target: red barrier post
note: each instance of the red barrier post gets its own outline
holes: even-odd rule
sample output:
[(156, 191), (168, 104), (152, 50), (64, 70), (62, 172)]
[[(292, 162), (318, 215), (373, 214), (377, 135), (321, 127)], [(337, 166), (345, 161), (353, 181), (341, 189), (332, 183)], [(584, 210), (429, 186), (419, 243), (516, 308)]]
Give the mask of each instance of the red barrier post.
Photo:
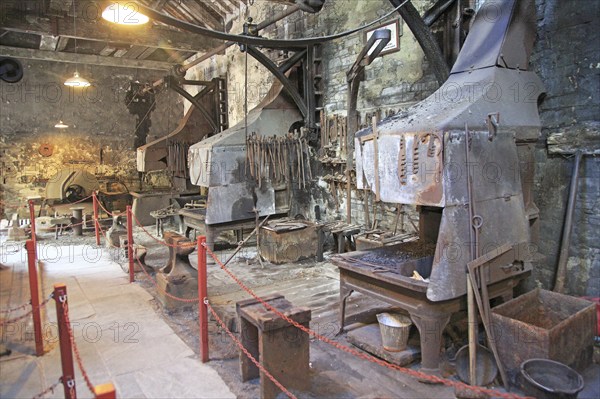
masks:
[(130, 283), (134, 282), (134, 275), (133, 242), (133, 229), (132, 212), (131, 207), (129, 204), (126, 209), (127, 217), (127, 244), (129, 267), (129, 275)]
[(30, 213), (30, 219), (31, 237), (32, 241), (33, 239), (34, 247), (35, 262), (37, 262), (37, 239), (36, 235), (35, 216), (35, 211), (34, 204), (33, 200), (28, 200), (28, 204)]
[(35, 244), (33, 240), (26, 240), (26, 247), (28, 258), (28, 270), (30, 290), (32, 311), (34, 332), (36, 355), (41, 357), (44, 353), (41, 320), (39, 294), (38, 281), (37, 266), (35, 256)]
[(207, 296), (207, 263), (206, 259), (207, 253), (204, 245), (206, 241), (206, 236), (199, 236), (197, 239), (198, 265), (198, 287), (199, 309), (199, 324), (200, 346), (200, 353), (201, 361), (204, 363), (208, 362), (209, 358), (208, 333), (208, 310), (204, 301)]
[(56, 303), (56, 309), (58, 325), (59, 340), (61, 357), (62, 375), (61, 381), (64, 387), (64, 394), (66, 399), (76, 399), (75, 375), (74, 371), (73, 356), (68, 321), (65, 316), (65, 308), (68, 306), (67, 301), (67, 289), (65, 283), (59, 283), (54, 285), (54, 299)]
[(92, 193), (93, 201), (93, 207), (94, 221), (95, 231), (96, 245), (99, 246), (100, 244), (99, 226), (98, 213), (98, 200), (95, 192)]
[(96, 399), (116, 399), (116, 390), (113, 384), (111, 383), (108, 383), (104, 384), (98, 385), (94, 387), (94, 394)]

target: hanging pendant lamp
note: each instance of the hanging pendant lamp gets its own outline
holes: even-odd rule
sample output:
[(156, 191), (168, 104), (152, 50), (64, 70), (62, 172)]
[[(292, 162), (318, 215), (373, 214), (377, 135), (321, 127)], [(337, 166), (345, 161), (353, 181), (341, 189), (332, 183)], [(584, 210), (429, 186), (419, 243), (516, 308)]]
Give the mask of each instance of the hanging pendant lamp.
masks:
[[(68, 78), (64, 83), (64, 85), (71, 87), (85, 88), (90, 86), (90, 82), (86, 79), (80, 76), (77, 68), (77, 61), (75, 64), (75, 71), (73, 77)], [(74, 49), (77, 57), (77, 21), (76, 23), (77, 17), (77, 11), (76, 2), (77, 1), (73, 0), (73, 14), (74, 32), (75, 36), (74, 41)]]
[(67, 79), (64, 83), (64, 85), (72, 87), (86, 87), (90, 86), (90, 82), (86, 79), (81, 77), (78, 72), (79, 71), (75, 71), (73, 77)]

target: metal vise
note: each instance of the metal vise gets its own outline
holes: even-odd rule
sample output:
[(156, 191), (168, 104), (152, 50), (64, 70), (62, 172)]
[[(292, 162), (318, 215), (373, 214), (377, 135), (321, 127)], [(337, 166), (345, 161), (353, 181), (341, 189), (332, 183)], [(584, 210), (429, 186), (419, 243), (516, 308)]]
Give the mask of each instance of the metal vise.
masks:
[(162, 268), (156, 277), (157, 283), (159, 287), (158, 297), (164, 308), (168, 311), (175, 311), (183, 309), (192, 308), (192, 304), (186, 302), (178, 301), (168, 296), (170, 295), (181, 298), (193, 298), (197, 296), (197, 271), (190, 263), (189, 256), (195, 249), (195, 244), (187, 238), (175, 232), (169, 231), (164, 233), (165, 242), (169, 245), (169, 258), (166, 266)]

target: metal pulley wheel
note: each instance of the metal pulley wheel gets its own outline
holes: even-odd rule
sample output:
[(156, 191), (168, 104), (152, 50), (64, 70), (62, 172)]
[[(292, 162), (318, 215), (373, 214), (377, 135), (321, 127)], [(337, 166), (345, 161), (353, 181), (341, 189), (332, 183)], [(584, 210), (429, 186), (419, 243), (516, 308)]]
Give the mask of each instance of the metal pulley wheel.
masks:
[(23, 68), (21, 63), (16, 59), (4, 57), (0, 57), (0, 78), (6, 82), (11, 83), (17, 83), (22, 79), (23, 75)]
[(73, 184), (68, 186), (65, 190), (65, 197), (67, 201), (72, 203), (83, 199), (86, 197), (86, 193), (85, 189), (81, 186), (77, 184)]

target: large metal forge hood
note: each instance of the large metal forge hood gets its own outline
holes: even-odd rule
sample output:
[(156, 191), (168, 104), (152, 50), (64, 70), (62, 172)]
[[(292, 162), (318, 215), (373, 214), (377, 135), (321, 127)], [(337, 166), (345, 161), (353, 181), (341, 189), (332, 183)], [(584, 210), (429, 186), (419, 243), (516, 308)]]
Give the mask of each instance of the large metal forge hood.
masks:
[[(275, 214), (275, 191), (268, 181), (260, 188), (250, 179), (246, 179), (246, 134), (245, 123), (243, 120), (234, 126), (220, 133), (205, 139), (191, 146), (188, 153), (188, 161), (191, 184), (209, 188), (207, 204), (206, 223), (212, 224), (254, 218), (254, 208), (258, 209), (260, 216)], [(293, 124), (303, 119), (296, 106), (282, 91), (282, 86), (277, 80), (259, 105), (248, 113), (248, 134), (255, 133), (262, 136), (285, 135)]]
[[(524, 166), (519, 147), (538, 138), (541, 127), (538, 111), (538, 98), (544, 91), (542, 83), (534, 73), (525, 71), (535, 35), (535, 14), (532, 0), (508, 0), (504, 1), (488, 1), (478, 14), (449, 79), (431, 96), (407, 110), (378, 123), (375, 136), (372, 128), (363, 129), (355, 134), (355, 156), (358, 188), (378, 191), (382, 201), (442, 208), (434, 260), (426, 295), (430, 301), (443, 301), (466, 294), (465, 265), (470, 259), (470, 217), (468, 209), (468, 175), (472, 179), (474, 206), (484, 221), (480, 236), (480, 246), (483, 252), (507, 243), (512, 245), (528, 243), (530, 239), (528, 214), (525, 208), (521, 175)], [(521, 273), (532, 266), (526, 262), (525, 269), (514, 272)], [(466, 143), (466, 130), (470, 131), (470, 141)], [(495, 277), (501, 279), (511, 277), (507, 274)]]
[[(488, 131), (488, 114), (500, 114), (499, 134), (511, 134), (519, 141), (534, 141), (539, 137), (541, 125), (537, 108), (538, 98), (544, 91), (543, 84), (534, 72), (497, 66), (497, 60), (509, 58), (516, 61), (512, 64), (526, 68), (535, 35), (535, 11), (532, 0), (514, 0), (498, 1), (488, 0), (477, 14), (475, 21), (450, 77), (437, 91), (423, 101), (405, 111), (383, 120), (377, 124), (379, 159), (380, 198), (384, 201), (394, 203), (404, 203), (442, 207), (455, 201), (447, 197), (447, 179), (443, 179), (443, 148), (444, 135), (451, 131), (464, 131), (466, 127), (474, 131)], [(375, 179), (372, 128), (367, 128), (355, 133), (355, 155), (358, 187), (362, 189), (370, 187), (374, 189)], [(482, 68), (462, 71), (461, 63)], [(472, 64), (475, 59), (488, 61)]]

